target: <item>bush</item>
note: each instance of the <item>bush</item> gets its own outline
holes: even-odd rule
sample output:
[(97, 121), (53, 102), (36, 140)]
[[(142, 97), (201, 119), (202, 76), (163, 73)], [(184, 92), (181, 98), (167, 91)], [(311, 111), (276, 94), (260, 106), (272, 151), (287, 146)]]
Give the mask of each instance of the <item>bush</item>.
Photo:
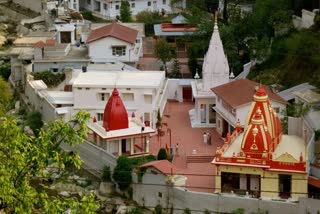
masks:
[(128, 210), (124, 213), (127, 214), (143, 214), (142, 210), (138, 207), (136, 207), (134, 208), (129, 211)]
[(162, 214), (163, 213), (163, 209), (161, 205), (160, 204), (156, 205), (156, 207), (154, 209), (154, 214)]
[(187, 209), (184, 209), (184, 214), (191, 214), (191, 210), (189, 208), (185, 208)]
[(34, 79), (37, 80), (43, 80), (44, 83), (49, 87), (54, 87), (58, 86), (61, 82), (65, 80), (65, 74), (63, 73), (57, 73), (55, 74), (49, 71), (42, 71), (44, 72), (39, 72), (33, 73)]
[(37, 136), (39, 132), (43, 125), (43, 120), (42, 122), (41, 114), (38, 112), (32, 112), (28, 114), (26, 119), (28, 127), (29, 125), (31, 129), (32, 129), (36, 136)]
[(131, 171), (132, 173), (132, 168), (131, 163), (129, 158), (125, 156), (120, 156), (117, 160), (117, 164), (115, 168), (113, 173), (113, 177), (114, 181), (118, 184), (119, 189), (122, 191), (126, 190), (131, 184), (132, 180), (132, 176)]
[(111, 182), (111, 171), (110, 166), (107, 166), (107, 165), (103, 167), (102, 178), (101, 176), (102, 181), (107, 182)]
[(157, 156), (157, 160), (165, 160), (169, 157), (167, 157), (167, 153), (165, 149), (166, 148), (160, 148)]
[(11, 69), (9, 64), (4, 64), (6, 65), (1, 65), (0, 68), (0, 76), (2, 76), (4, 80), (8, 80), (11, 74)]

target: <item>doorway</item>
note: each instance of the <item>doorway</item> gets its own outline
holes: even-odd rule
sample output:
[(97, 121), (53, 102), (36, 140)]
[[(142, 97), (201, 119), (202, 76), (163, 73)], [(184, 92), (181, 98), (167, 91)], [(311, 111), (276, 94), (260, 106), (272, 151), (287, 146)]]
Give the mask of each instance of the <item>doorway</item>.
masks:
[(122, 153), (126, 153), (127, 149), (126, 148), (126, 139), (121, 139), (121, 143)]
[(292, 176), (290, 175), (280, 174), (279, 177), (279, 196), (280, 198), (289, 199), (287, 198), (291, 197), (291, 186)]

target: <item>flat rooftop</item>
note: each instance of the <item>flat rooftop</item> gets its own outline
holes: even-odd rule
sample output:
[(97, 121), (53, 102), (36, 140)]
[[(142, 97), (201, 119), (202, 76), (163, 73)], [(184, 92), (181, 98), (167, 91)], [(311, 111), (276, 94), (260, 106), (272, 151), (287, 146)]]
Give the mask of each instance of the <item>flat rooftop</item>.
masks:
[(46, 91), (46, 95), (51, 104), (73, 104), (74, 96), (73, 97), (73, 92), (57, 91)]
[(116, 85), (117, 87), (144, 88), (156, 88), (160, 87), (165, 78), (165, 74), (164, 71), (103, 71), (88, 70), (87, 72), (82, 72), (81, 69), (74, 69), (75, 73), (80, 71), (79, 75), (74, 79), (73, 84), (74, 87), (113, 87)]
[[(85, 47), (79, 47), (71, 46), (71, 48), (66, 56), (44, 56), (42, 60), (34, 60), (34, 62), (39, 62), (64, 61), (90, 61), (88, 54), (88, 49)], [(61, 47), (59, 46), (56, 51), (62, 51), (62, 45)], [(54, 51), (55, 46), (51, 46), (53, 47), (50, 47), (50, 51)], [(59, 45), (61, 45), (60, 43)]]
[(293, 94), (307, 102), (308, 104), (312, 104), (320, 102), (320, 94), (311, 89), (307, 89), (305, 90), (293, 92)]

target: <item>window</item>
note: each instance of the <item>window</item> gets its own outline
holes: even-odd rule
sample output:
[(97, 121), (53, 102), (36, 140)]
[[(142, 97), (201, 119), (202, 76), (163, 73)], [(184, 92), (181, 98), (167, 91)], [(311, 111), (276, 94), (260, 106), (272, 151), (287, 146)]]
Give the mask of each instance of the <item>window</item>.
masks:
[(81, 86), (80, 88), (79, 86), (78, 90), (82, 90)]
[(113, 47), (112, 48), (112, 55), (115, 56), (125, 56), (126, 54), (126, 46), (115, 46)]
[(131, 8), (135, 8), (135, 3), (131, 3)]
[(148, 1), (147, 4), (149, 6), (151, 6), (151, 1)]
[(119, 10), (119, 5), (115, 5), (115, 9), (118, 10)]
[(107, 10), (107, 4), (105, 2), (103, 5), (104, 10)]
[(162, 3), (164, 6), (166, 4), (166, 0), (163, 0)]
[(86, 90), (90, 90), (90, 88), (85, 88)]
[(152, 104), (152, 95), (144, 95), (144, 102), (147, 104)]
[(91, 4), (91, 0), (87, 0), (87, 4), (90, 5)]
[(177, 51), (180, 52), (185, 52), (186, 50), (186, 48), (185, 43), (180, 43), (182, 42), (178, 43), (177, 44)]
[(100, 93), (99, 97), (100, 95), (100, 100), (103, 101), (104, 101), (108, 100), (110, 95), (108, 94), (110, 93)]
[(133, 102), (134, 100), (134, 94), (132, 93), (122, 93), (122, 97), (125, 102)]
[(160, 192), (158, 192), (158, 197), (162, 198), (162, 193)]
[(97, 119), (98, 121), (102, 121), (103, 119), (103, 113), (97, 113)]

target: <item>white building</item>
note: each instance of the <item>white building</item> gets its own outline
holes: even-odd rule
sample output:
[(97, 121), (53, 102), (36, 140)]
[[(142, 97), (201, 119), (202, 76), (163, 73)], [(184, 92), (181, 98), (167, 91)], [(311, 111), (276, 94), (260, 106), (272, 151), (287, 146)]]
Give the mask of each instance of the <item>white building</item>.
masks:
[(189, 112), (191, 121), (192, 127), (214, 127), (216, 119), (215, 118), (215, 112), (213, 108), (216, 102), (214, 93), (210, 90), (212, 88), (229, 82), (229, 67), (227, 58), (224, 52), (223, 46), (220, 37), (218, 29), (217, 21), (215, 21), (214, 30), (210, 42), (208, 50), (205, 56), (203, 66), (202, 79), (198, 79), (197, 75), (195, 76), (196, 80), (192, 82), (192, 93), (195, 100), (195, 109), (193, 109)]
[(108, 25), (92, 30), (88, 37), (87, 42), (89, 49), (89, 56), (93, 62), (103, 62), (113, 60), (118, 60), (122, 62), (129, 62), (133, 63), (138, 61), (139, 58), (142, 54), (142, 38), (138, 36), (138, 31), (122, 25), (117, 23), (113, 23)]
[(123, 102), (129, 115), (133, 114), (148, 126), (155, 127), (156, 120), (159, 102), (165, 81), (165, 73), (162, 71), (104, 71), (94, 70), (89, 67), (86, 69), (89, 71), (83, 73), (81, 69), (76, 69), (73, 71), (80, 74), (69, 83), (72, 84), (74, 97), (73, 110), (73, 114), (82, 109), (86, 110), (91, 114), (92, 118), (96, 117), (98, 121), (102, 120), (106, 102), (111, 95), (114, 88), (117, 87)]
[[(121, 1), (109, 0), (80, 0), (80, 7), (84, 8), (91, 11), (95, 14), (102, 16), (113, 19), (117, 17), (115, 16), (120, 16), (120, 11)], [(132, 15), (134, 16), (138, 13), (142, 11), (148, 10), (149, 11), (159, 11), (159, 12), (164, 10), (167, 13), (172, 13), (174, 9), (171, 6), (171, 1), (169, 0), (130, 0), (129, 2)], [(174, 5), (174, 8), (185, 8), (186, 6), (186, 0), (182, 0), (180, 1)]]
[[(256, 89), (260, 84), (247, 79), (240, 79), (212, 88), (212, 90), (216, 96), (216, 104), (214, 108), (216, 112), (216, 129), (221, 136), (225, 137), (227, 133), (232, 133), (236, 127), (238, 122), (241, 124), (245, 124), (247, 115), (252, 103), (252, 94), (254, 94)], [(270, 90), (266, 89), (268, 95), (275, 112), (282, 118), (281, 114), (286, 107), (287, 102), (282, 98), (278, 95), (274, 93)]]

